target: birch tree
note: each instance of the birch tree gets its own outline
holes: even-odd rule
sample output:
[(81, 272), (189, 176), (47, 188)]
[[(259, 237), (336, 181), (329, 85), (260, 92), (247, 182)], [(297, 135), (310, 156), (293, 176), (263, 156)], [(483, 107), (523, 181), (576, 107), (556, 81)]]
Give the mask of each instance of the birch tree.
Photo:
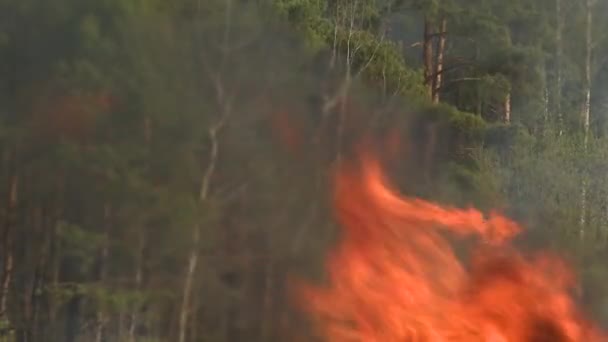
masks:
[[(584, 7), (584, 14), (585, 18), (584, 25), (585, 48), (583, 89), (584, 98), (582, 106), (583, 146), (584, 153), (587, 154), (589, 141), (590, 131), (591, 85), (592, 43), (592, 20), (593, 0), (585, 0)], [(579, 235), (582, 241), (585, 237), (586, 226), (587, 220), (587, 189), (588, 185), (587, 174), (584, 170), (582, 177), (581, 187), (580, 220)]]

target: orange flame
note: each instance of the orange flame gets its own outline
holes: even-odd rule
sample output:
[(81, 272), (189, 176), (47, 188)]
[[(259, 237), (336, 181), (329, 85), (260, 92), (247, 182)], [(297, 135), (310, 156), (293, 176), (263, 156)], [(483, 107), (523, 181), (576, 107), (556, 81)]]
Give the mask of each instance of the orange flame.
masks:
[[(353, 341), (372, 342), (413, 341), (426, 342), (550, 342), (571, 341), (581, 342), (608, 341), (606, 337), (582, 317), (569, 293), (575, 286), (575, 280), (568, 267), (558, 258), (546, 253), (526, 257), (509, 246), (509, 240), (521, 230), (516, 223), (495, 212), (487, 218), (479, 211), (472, 209), (465, 210), (441, 206), (423, 200), (399, 196), (385, 180), (379, 163), (370, 158), (365, 158), (361, 170), (343, 167), (336, 174), (334, 203), (339, 224), (344, 228), (341, 241), (329, 256), (327, 266), (330, 284), (326, 287), (307, 285), (300, 287), (299, 298), (302, 306), (311, 316), (324, 340), (332, 342)], [(471, 235), (481, 237), (473, 250), (470, 266), (465, 267), (452, 249), (446, 233), (461, 237)]]

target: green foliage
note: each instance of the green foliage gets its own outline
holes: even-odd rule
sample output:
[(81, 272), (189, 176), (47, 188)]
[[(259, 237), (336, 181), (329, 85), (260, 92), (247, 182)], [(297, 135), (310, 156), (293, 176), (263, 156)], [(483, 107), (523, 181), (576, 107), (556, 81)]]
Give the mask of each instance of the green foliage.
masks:
[(278, 0), (273, 2), (277, 12), (291, 22), (294, 26), (305, 38), (311, 49), (316, 50), (325, 48), (327, 40), (332, 34), (332, 25), (330, 21), (322, 15), (327, 11), (327, 5), (325, 1), (311, 0)]
[(76, 225), (64, 223), (59, 223), (58, 228), (59, 234), (58, 239), (65, 249), (63, 257), (69, 260), (71, 260), (74, 267), (73, 271), (77, 274), (84, 274), (90, 269), (95, 261), (94, 256), (102, 243), (104, 238), (95, 232), (88, 231)]

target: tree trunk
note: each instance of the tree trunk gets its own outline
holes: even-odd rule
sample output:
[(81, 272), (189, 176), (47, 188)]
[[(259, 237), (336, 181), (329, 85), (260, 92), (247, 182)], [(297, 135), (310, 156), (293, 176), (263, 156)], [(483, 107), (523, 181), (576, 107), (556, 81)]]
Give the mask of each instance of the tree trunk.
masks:
[[(583, 91), (585, 96), (582, 108), (583, 131), (584, 139), (583, 144), (584, 154), (587, 154), (588, 150), (590, 123), (590, 111), (591, 89), (591, 64), (592, 42), (592, 33), (591, 29), (592, 23), (592, 11), (591, 0), (585, 0), (585, 45), (584, 78)], [(587, 198), (588, 174), (584, 170), (581, 185), (581, 205), (579, 234), (580, 240), (584, 239), (585, 235), (587, 219), (586, 215), (587, 209)]]
[(505, 96), (503, 106), (504, 115), (503, 119), (504, 123), (509, 124), (510, 124), (511, 120), (511, 91), (510, 88)]
[(182, 300), (178, 323), (179, 327), (178, 335), (179, 333), (178, 342), (186, 342), (186, 335), (188, 318), (190, 310), (190, 301), (195, 274), (198, 263), (198, 248), (200, 240), (200, 227), (197, 223), (193, 228), (192, 237), (192, 247), (189, 254), (187, 269), (184, 282)]
[[(479, 82), (476, 86), (476, 114), (480, 116), (480, 118), (483, 114), (484, 99), (483, 96), (482, 87)], [(481, 51), (478, 43), (474, 41), (475, 49), (475, 63), (479, 62), (481, 54)]]
[(555, 0), (556, 10), (556, 28), (555, 34), (556, 54), (555, 71), (556, 75), (555, 94), (555, 113), (557, 120), (557, 131), (560, 136), (563, 134), (563, 121), (561, 101), (562, 101), (562, 31), (562, 15), (561, 0)]
[(549, 127), (550, 117), (550, 95), (548, 78), (547, 67), (546, 65), (543, 65), (543, 96), (542, 94), (543, 100), (543, 126), (542, 131), (543, 137), (547, 131)]
[[(143, 272), (145, 254), (146, 244), (146, 234), (145, 227), (139, 227), (136, 257), (136, 262), (135, 260), (136, 268), (134, 274), (134, 290), (138, 293), (142, 290)], [(137, 303), (131, 309), (128, 330), (128, 342), (136, 342), (136, 332), (139, 321), (139, 315), (141, 308), (141, 304)], [(149, 117), (145, 117), (143, 123), (144, 141), (149, 157), (151, 157), (150, 145), (152, 136), (152, 125)]]
[[(222, 80), (222, 70), (228, 53), (226, 48), (230, 42), (230, 32), (232, 9), (232, 0), (226, 0), (223, 45), (224, 54), (222, 62), (219, 66), (219, 71), (209, 70), (210, 74), (214, 74), (213, 80), (216, 93), (216, 98), (219, 109), (219, 119), (207, 130), (207, 134), (210, 144), (210, 151), (209, 160), (201, 178), (201, 182), (198, 197), (199, 204), (202, 205), (209, 200), (211, 181), (217, 167), (219, 152), (219, 139), (218, 134), (224, 127), (231, 113), (231, 98), (227, 98), (226, 89)], [(192, 228), (192, 241), (190, 247), (185, 275), (183, 284), (182, 299), (178, 315), (178, 342), (185, 342), (187, 335), (187, 327), (191, 308), (192, 290), (196, 276), (196, 272), (199, 260), (201, 226), (200, 222), (196, 222)]]
[(14, 266), (14, 254), (13, 227), (15, 223), (16, 215), (19, 178), (17, 172), (17, 153), (14, 149), (8, 161), (10, 166), (8, 177), (8, 195), (5, 216), (5, 220), (0, 243), (2, 243), (2, 258), (3, 262), (2, 269), (2, 275), (0, 281), (0, 320), (7, 318), (7, 304), (10, 287), (13, 276)]
[[(142, 290), (143, 272), (143, 268), (144, 254), (146, 243), (146, 238), (145, 233), (142, 229), (139, 233), (136, 259), (136, 268), (134, 278), (134, 287), (136, 292), (138, 293)], [(136, 342), (136, 330), (139, 323), (139, 318), (140, 304), (137, 302), (131, 310), (128, 331), (128, 342)]]
[[(109, 237), (111, 210), (110, 204), (106, 203), (103, 209), (103, 239), (98, 262), (98, 273), (97, 277), (99, 286), (103, 286), (107, 277), (107, 264), (109, 253)], [(95, 336), (95, 342), (102, 342), (104, 339), (106, 322), (107, 318), (103, 307), (97, 309), (97, 322)], [(104, 298), (102, 302), (106, 299)]]
[(43, 329), (41, 315), (44, 302), (44, 290), (47, 280), (45, 275), (46, 271), (45, 271), (50, 265), (50, 233), (49, 224), (50, 224), (48, 208), (40, 211), (40, 223), (42, 231), (42, 246), (41, 251), (38, 256), (36, 273), (33, 291), (31, 295), (32, 297), (32, 330), (30, 332), (33, 342), (41, 338)]
[(35, 340), (35, 335), (37, 327), (37, 322), (39, 302), (39, 295), (41, 287), (42, 277), (43, 271), (46, 265), (45, 261), (49, 259), (47, 252), (48, 249), (44, 223), (44, 211), (40, 205), (33, 205), (31, 222), (32, 232), (32, 238), (39, 241), (31, 246), (33, 246), (30, 257), (34, 267), (31, 278), (27, 279), (26, 290), (24, 294), (23, 309), (24, 316), (23, 341)]
[(586, 0), (585, 4), (586, 8), (586, 22), (585, 43), (586, 41), (585, 54), (584, 93), (585, 95), (583, 109), (583, 122), (585, 151), (587, 149), (589, 137), (590, 121), (591, 86), (591, 65), (592, 43), (592, 15), (591, 0)]
[(347, 106), (348, 95), (352, 80), (352, 66), (354, 59), (354, 54), (356, 49), (352, 46), (352, 39), (354, 34), (355, 16), (357, 1), (354, 1), (350, 12), (348, 37), (347, 40), (347, 48), (345, 66), (345, 74), (343, 84), (340, 88), (339, 97), (340, 95), (339, 104), (338, 122), (336, 130), (336, 153), (335, 162), (340, 163), (342, 159), (345, 129), (347, 118)]
[(48, 295), (47, 290), (49, 283), (48, 270), (52, 269), (52, 259), (51, 248), (53, 231), (52, 226), (54, 224), (52, 216), (52, 204), (48, 204), (41, 212), (42, 245), (41, 252), (38, 257), (38, 262), (36, 280), (34, 292), (32, 293), (33, 307), (33, 329), (32, 334), (34, 342), (44, 336), (52, 340), (51, 336), (46, 334), (46, 330), (49, 324), (48, 318), (43, 315), (48, 308)]
[[(192, 288), (198, 263), (200, 242), (200, 233), (201, 227), (199, 223), (195, 223), (192, 232), (192, 244), (189, 254), (186, 272), (184, 280), (182, 299), (179, 315), (178, 326), (178, 342), (186, 342), (187, 323), (190, 310)], [(208, 200), (211, 180), (216, 168), (219, 151), (219, 143), (218, 136), (219, 130), (224, 126), (224, 115), (214, 126), (209, 129), (208, 135), (211, 145), (211, 150), (209, 162), (201, 180), (201, 187), (199, 193), (199, 203), (203, 203)], [(227, 111), (223, 114), (227, 115)]]
[(443, 18), (441, 21), (438, 45), (436, 59), (436, 65), (434, 74), (435, 76), (433, 82), (432, 102), (436, 104), (439, 103), (440, 98), (440, 94), (442, 83), (443, 64), (445, 52), (446, 41), (447, 19)]
[(423, 54), (424, 76), (424, 84), (427, 89), (428, 96), (432, 98), (433, 90), (433, 50), (432, 43), (433, 39), (432, 28), (432, 24), (429, 18), (425, 16), (424, 22), (423, 45)]
[(61, 270), (61, 248), (59, 238), (61, 234), (61, 228), (60, 221), (63, 214), (63, 209), (64, 204), (63, 200), (64, 188), (64, 177), (62, 174), (57, 181), (55, 202), (53, 207), (51, 216), (49, 240), (49, 263), (47, 287), (46, 294), (48, 310), (48, 321), (47, 325), (49, 330), (45, 332), (51, 341), (58, 339), (57, 332), (55, 328), (57, 312), (58, 312), (58, 302), (55, 293), (59, 286), (60, 268)]

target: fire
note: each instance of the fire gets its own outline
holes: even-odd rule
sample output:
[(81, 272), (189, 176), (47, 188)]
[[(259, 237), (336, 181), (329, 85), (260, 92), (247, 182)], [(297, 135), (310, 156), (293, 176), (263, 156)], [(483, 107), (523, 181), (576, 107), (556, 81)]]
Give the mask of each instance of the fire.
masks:
[[(334, 203), (338, 221), (342, 228), (342, 239), (327, 258), (328, 283), (326, 287), (307, 285), (301, 286), (298, 293), (301, 306), (310, 314), (323, 340), (331, 342), (353, 341), (372, 342), (412, 341), (429, 342), (513, 342), (608, 341), (606, 337), (581, 316), (570, 293), (576, 285), (573, 274), (561, 259), (548, 253), (525, 255), (511, 247), (509, 242), (521, 229), (516, 223), (497, 213), (485, 217), (481, 212), (473, 209), (464, 210), (442, 206), (422, 200), (400, 196), (386, 181), (379, 163), (367, 157), (360, 168), (341, 168), (336, 174)], [(477, 237), (469, 263), (465, 266), (452, 248), (448, 235), (456, 238)]]

